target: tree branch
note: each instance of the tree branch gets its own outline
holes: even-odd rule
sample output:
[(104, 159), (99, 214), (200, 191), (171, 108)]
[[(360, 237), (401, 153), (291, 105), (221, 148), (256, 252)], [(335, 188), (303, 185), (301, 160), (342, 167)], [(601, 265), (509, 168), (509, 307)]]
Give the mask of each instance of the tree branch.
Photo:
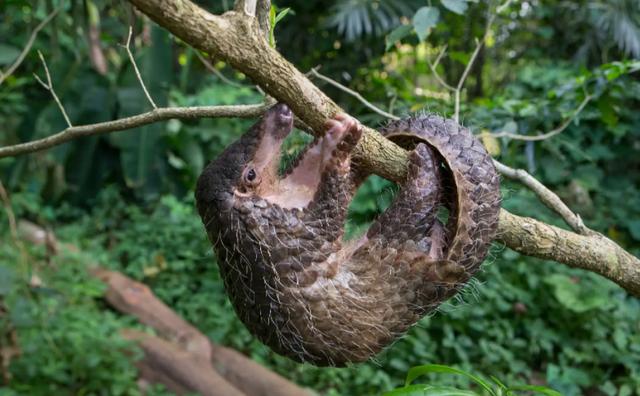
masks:
[(398, 120), (399, 117), (382, 110), (372, 104), (361, 95), (360, 93), (356, 92), (332, 79), (319, 73), (315, 67), (310, 70), (311, 75), (321, 80), (326, 82), (335, 87), (355, 97), (356, 98), (369, 109), (384, 117), (391, 119)]
[[(249, 76), (269, 94), (279, 101), (287, 103), (304, 122), (316, 131), (321, 131), (324, 123), (342, 110), (316, 87), (299, 71), (266, 43), (258, 27), (233, 10), (221, 16), (214, 16), (187, 0), (128, 0), (144, 13), (187, 43), (216, 57), (227, 60), (233, 67)], [(624, 287), (631, 293), (640, 296), (640, 261), (626, 252), (612, 241), (601, 236), (583, 236), (532, 220), (514, 215), (502, 210), (499, 231), (500, 237), (508, 247), (525, 254), (552, 260), (596, 272), (605, 276)], [(354, 154), (355, 160), (384, 177), (402, 183), (406, 174), (408, 160), (406, 152), (371, 129), (366, 128)], [(583, 242), (579, 250), (561, 249), (576, 241)], [(602, 247), (602, 251), (593, 250), (594, 246)], [(610, 256), (605, 256), (602, 252), (610, 252)]]
[[(234, 350), (211, 342), (206, 336), (163, 303), (147, 286), (120, 273), (99, 268), (94, 268), (92, 274), (108, 286), (105, 298), (109, 304), (119, 311), (134, 316), (143, 324), (152, 327), (162, 337), (197, 359), (202, 367), (198, 372), (218, 371), (208, 375), (213, 376), (218, 373), (234, 387), (248, 395), (271, 396), (310, 396), (307, 391)], [(147, 349), (154, 350), (165, 350), (169, 347), (155, 340)], [(185, 378), (194, 378), (188, 374)], [(227, 395), (223, 391), (218, 394)]]
[(583, 235), (593, 235), (594, 232), (585, 226), (579, 215), (573, 213), (569, 207), (554, 193), (540, 182), (523, 169), (514, 169), (494, 160), (494, 164), (497, 170), (503, 175), (511, 179), (519, 181), (533, 191), (538, 197), (549, 209), (553, 210), (560, 215), (567, 224), (577, 233)]
[(506, 246), (523, 254), (547, 260), (556, 261), (573, 267), (595, 272), (613, 281), (625, 289), (631, 294), (640, 297), (640, 260), (627, 252), (610, 239), (594, 231), (589, 235), (580, 235), (542, 222), (531, 218), (516, 216), (503, 209), (500, 214), (499, 239), (503, 241)]
[(34, 76), (39, 83), (46, 89), (50, 92), (61, 112), (68, 126), (72, 128), (72, 124), (62, 104), (53, 87), (52, 81), (47, 64), (42, 53), (38, 50), (38, 54), (44, 68), (47, 81), (45, 84), (34, 72)]
[[(128, 0), (144, 13), (187, 43), (218, 58), (226, 60), (231, 66), (244, 73), (278, 101), (287, 103), (298, 117), (308, 126), (307, 130), (322, 131), (323, 124), (342, 110), (269, 45), (254, 18), (247, 18), (243, 12), (230, 11), (221, 16), (212, 15), (187, 0)], [(630, 293), (640, 296), (640, 261), (607, 238), (594, 232), (584, 231), (585, 235), (580, 235), (530, 219), (514, 215), (502, 209), (499, 228), (499, 238), (509, 247), (524, 254), (551, 260), (599, 273), (626, 288)], [(170, 118), (226, 117), (255, 117), (262, 113), (267, 105), (183, 108), (159, 108), (144, 114), (109, 122), (68, 128), (57, 134), (41, 140), (0, 148), (0, 158), (45, 149), (78, 137), (123, 130)], [(372, 129), (365, 128), (363, 136), (354, 153), (355, 160), (362, 166), (393, 181), (402, 182), (405, 178), (408, 161), (407, 153)], [(544, 202), (560, 213), (572, 228), (579, 230), (584, 226), (569, 209), (550, 198), (542, 198), (544, 191), (525, 174), (507, 167), (499, 167), (505, 174), (520, 180), (539, 194)]]
[(216, 106), (200, 106), (183, 108), (175, 107), (157, 108), (148, 112), (116, 120), (67, 128), (60, 132), (45, 138), (11, 146), (0, 147), (0, 158), (14, 156), (44, 150), (80, 137), (90, 136), (126, 130), (156, 122), (175, 118), (180, 119), (193, 119), (205, 117), (228, 117), (251, 118), (260, 116), (271, 104), (258, 104), (254, 105)]
[(529, 141), (540, 141), (548, 139), (562, 133), (576, 118), (583, 110), (593, 97), (587, 94), (573, 114), (565, 120), (557, 127), (546, 133), (538, 135), (523, 135), (507, 132), (489, 133), (485, 133), (485, 135), (495, 137), (507, 137), (514, 140)]
[(153, 109), (157, 109), (157, 106), (147, 89), (142, 78), (133, 55), (130, 49), (130, 44), (133, 32), (132, 26), (129, 26), (129, 30), (127, 40), (125, 46), (124, 46), (134, 70), (136, 76), (142, 88), (147, 99), (151, 104)]

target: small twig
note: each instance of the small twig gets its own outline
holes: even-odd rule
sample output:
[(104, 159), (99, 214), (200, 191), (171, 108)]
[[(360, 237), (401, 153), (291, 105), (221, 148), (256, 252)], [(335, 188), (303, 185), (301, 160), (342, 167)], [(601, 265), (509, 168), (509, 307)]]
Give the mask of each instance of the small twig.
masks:
[(435, 68), (437, 67), (444, 56), (447, 50), (448, 46), (448, 44), (445, 44), (442, 49), (439, 53), (435, 60), (433, 64), (433, 67)]
[(444, 80), (437, 71), (437, 67), (447, 50), (446, 44), (445, 46), (440, 52), (433, 63), (427, 58), (427, 62), (429, 66), (432, 73), (436, 79), (436, 80), (441, 86), (447, 90), (451, 91), (455, 91), (457, 89), (444, 81)]
[(47, 83), (44, 83), (35, 73), (33, 74), (36, 79), (43, 87), (49, 91), (57, 104), (68, 126), (71, 127), (73, 126), (64, 108), (53, 87), (51, 78), (47, 64), (42, 53), (38, 50), (38, 54), (43, 65), (46, 75)]
[(213, 106), (179, 107), (158, 108), (148, 112), (112, 121), (66, 128), (60, 132), (45, 138), (10, 146), (0, 147), (0, 158), (14, 156), (44, 150), (77, 138), (125, 130), (156, 122), (175, 118), (182, 119), (192, 119), (206, 117), (227, 117), (248, 118), (257, 117), (269, 108), (272, 104), (259, 104), (255, 105)]
[(436, 68), (440, 61), (446, 50), (446, 45), (444, 48), (433, 63), (426, 59), (431, 71), (439, 84), (448, 90), (454, 92), (454, 112), (453, 119), (459, 124), (460, 112), (461, 96), (464, 85), (469, 74), (475, 63), (479, 53), (484, 45), (497, 15), (503, 12), (512, 0), (507, 0), (506, 2), (496, 8), (495, 13), (491, 14), (487, 21), (484, 33), (481, 40), (475, 39), (476, 46), (455, 88), (444, 81), (438, 73)]
[(368, 101), (359, 93), (349, 88), (326, 76), (321, 74), (314, 68), (310, 70), (311, 75), (320, 79), (345, 92), (356, 98), (363, 104), (371, 110), (378, 114), (391, 119), (398, 120), (398, 117), (383, 110), (379, 108), (372, 104)]
[(526, 186), (534, 192), (545, 206), (559, 214), (568, 225), (577, 233), (583, 235), (589, 235), (594, 232), (585, 226), (580, 216), (572, 212), (570, 208), (554, 193), (531, 175), (523, 169), (514, 169), (494, 160), (494, 165), (499, 172), (506, 177), (520, 182)]
[(509, 132), (487, 133), (480, 134), (480, 136), (503, 137), (507, 137), (515, 140), (528, 141), (541, 141), (555, 136), (563, 132), (576, 118), (583, 110), (593, 97), (588, 94), (571, 116), (564, 121), (556, 128), (546, 133), (539, 135), (522, 135)]
[(6, 71), (0, 71), (0, 86), (6, 78), (13, 74), (13, 73), (20, 65), (24, 60), (34, 43), (37, 35), (57, 14), (61, 10), (58, 8), (53, 11), (34, 29), (29, 38), (25, 46), (17, 58), (12, 65), (8, 67)]
[(476, 38), (476, 46), (473, 52), (469, 61), (466, 66), (464, 71), (455, 89), (455, 108), (453, 117), (456, 123), (459, 123), (461, 93), (467, 78), (477, 58), (477, 57), (483, 46), (488, 32), (493, 21), (493, 17), (491, 17), (490, 21), (487, 25), (487, 29), (485, 35), (481, 41)]
[(154, 101), (148, 91), (145, 85), (138, 68), (136, 62), (130, 49), (130, 44), (133, 32), (132, 26), (130, 26), (127, 41), (125, 47), (127, 53), (131, 63), (132, 63), (136, 76), (148, 100), (154, 109), (158, 109)]
[(213, 66), (210, 61), (205, 58), (202, 54), (195, 49), (195, 54), (205, 67), (208, 70), (219, 78), (223, 82), (238, 88), (250, 87), (231, 80)]

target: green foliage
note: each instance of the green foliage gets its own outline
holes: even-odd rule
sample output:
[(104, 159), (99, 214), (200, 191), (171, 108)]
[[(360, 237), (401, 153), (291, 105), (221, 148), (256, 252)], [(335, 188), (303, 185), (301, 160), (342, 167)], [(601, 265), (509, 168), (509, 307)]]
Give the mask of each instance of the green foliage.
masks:
[[(91, 262), (91, 257), (66, 251), (47, 263), (44, 248), (24, 250), (17, 248), (4, 228), (1, 237), (3, 247), (0, 251), (0, 311), (7, 315), (0, 315), (0, 348), (19, 347), (20, 354), (12, 359), (9, 372), (12, 377), (9, 388), (0, 388), (0, 392), (12, 390), (19, 394), (40, 395), (63, 394), (67, 393), (124, 395), (139, 394), (136, 390), (137, 373), (132, 361), (139, 355), (135, 348), (117, 334), (126, 322), (112, 312), (103, 310), (99, 300), (105, 288), (100, 282), (88, 276), (86, 265)], [(12, 334), (16, 334), (17, 345), (11, 345)]]
[[(50, 259), (42, 247), (20, 251), (9, 235), (5, 213), (0, 211), (0, 348), (7, 346), (7, 333), (16, 332), (22, 354), (11, 360), (12, 381), (0, 390), (0, 394), (138, 394), (133, 360), (140, 352), (117, 336), (120, 329), (136, 324), (110, 311), (100, 299), (104, 289), (87, 275), (87, 266), (95, 263), (119, 270), (150, 285), (156, 294), (215, 341), (235, 348), (293, 380), (324, 395), (489, 394), (525, 391), (550, 394), (546, 386), (568, 396), (586, 394), (623, 395), (640, 394), (640, 302), (599, 276), (521, 256), (497, 245), (478, 278), (464, 293), (421, 322), (374, 361), (342, 369), (322, 369), (294, 363), (271, 352), (252, 337), (236, 317), (226, 297), (215, 262), (192, 200), (193, 186), (204, 165), (250, 126), (247, 120), (204, 119), (172, 121), (107, 136), (84, 139), (35, 155), (0, 160), (0, 178), (10, 192), (15, 215), (52, 227), (60, 240), (78, 245), (83, 254), (65, 250), (61, 256)], [(523, 142), (505, 137), (486, 140), (500, 161), (526, 169), (558, 193), (588, 224), (636, 254), (640, 254), (640, 163), (640, 87), (636, 46), (639, 13), (636, 1), (582, 1), (514, 2), (497, 18), (463, 92), (462, 121), (473, 130), (536, 136), (570, 122), (561, 133), (540, 142)], [(271, 40), (303, 70), (322, 64), (324, 73), (341, 80), (376, 105), (400, 115), (423, 110), (452, 115), (452, 97), (434, 77), (428, 64), (446, 45), (449, 50), (436, 69), (448, 84), (456, 85), (473, 49), (473, 38), (484, 34), (487, 12), (498, 3), (454, 0), (424, 2), (359, 0), (332, 3), (298, 1), (278, 2), (280, 13), (272, 12), (272, 26), (286, 14)], [(43, 74), (35, 49), (44, 51), (58, 92), (74, 124), (98, 122), (143, 112), (150, 108), (121, 45), (127, 36), (127, 19), (117, 2), (88, 1), (87, 6), (74, 2), (64, 5), (59, 16), (41, 32), (21, 68), (0, 86), (0, 118), (4, 126), (0, 145), (47, 136), (66, 127), (49, 94), (30, 78), (32, 72)], [(180, 106), (259, 103), (261, 96), (245, 78), (216, 60), (213, 67), (235, 82), (230, 84), (206, 72), (193, 50), (155, 26), (138, 23), (132, 49), (148, 88), (157, 104)], [(4, 68), (19, 54), (31, 31), (58, 2), (0, 1), (0, 67)], [(390, 204), (397, 187), (374, 175), (364, 183), (350, 207), (347, 237), (359, 236), (376, 216)], [(519, 185), (503, 181), (504, 207), (561, 226), (559, 219)], [(87, 29), (97, 23), (109, 70), (102, 76), (88, 60)], [(353, 98), (325, 85), (327, 92), (344, 108), (371, 126), (382, 120)], [(285, 162), (293, 158), (310, 137), (296, 132), (284, 145)], [(219, 2), (202, 1), (202, 5), (215, 12), (221, 11)], [(588, 96), (590, 100), (577, 115), (576, 110)], [(146, 393), (167, 394), (159, 388)]]
[[(477, 376), (466, 371), (447, 366), (431, 364), (414, 367), (409, 370), (404, 387), (398, 388), (384, 394), (383, 396), (409, 396), (413, 395), (436, 396), (470, 396), (486, 394), (492, 396), (496, 396), (505, 395), (510, 396), (515, 394), (520, 391), (532, 392), (549, 396), (561, 396), (561, 394), (549, 388), (541, 386), (525, 385), (512, 387), (508, 387), (499, 380), (492, 376), (492, 380), (493, 384)], [(417, 378), (430, 373), (438, 373), (460, 375), (467, 378), (473, 382), (482, 392), (478, 393), (446, 386), (420, 385), (417, 384), (411, 385)]]

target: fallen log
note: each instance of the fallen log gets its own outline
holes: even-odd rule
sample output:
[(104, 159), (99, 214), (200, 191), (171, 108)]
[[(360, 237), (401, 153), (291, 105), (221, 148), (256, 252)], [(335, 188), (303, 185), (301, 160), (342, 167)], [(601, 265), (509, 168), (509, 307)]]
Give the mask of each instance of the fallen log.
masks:
[(105, 296), (107, 302), (119, 311), (134, 316), (142, 323), (153, 328), (164, 338), (173, 342), (192, 355), (199, 361), (207, 361), (219, 373), (237, 389), (251, 396), (310, 396), (309, 392), (232, 349), (213, 343), (197, 329), (179, 316), (152, 293), (148, 286), (133, 280), (120, 273), (99, 268), (92, 270), (93, 275), (99, 278), (109, 286)]
[(228, 382), (212, 368), (211, 362), (189, 352), (175, 344), (152, 335), (136, 330), (125, 330), (121, 333), (125, 339), (134, 341), (140, 346), (144, 353), (144, 357), (136, 363), (142, 377), (149, 382), (162, 383), (170, 390), (180, 395), (196, 392), (202, 396), (248, 396), (242, 392)]

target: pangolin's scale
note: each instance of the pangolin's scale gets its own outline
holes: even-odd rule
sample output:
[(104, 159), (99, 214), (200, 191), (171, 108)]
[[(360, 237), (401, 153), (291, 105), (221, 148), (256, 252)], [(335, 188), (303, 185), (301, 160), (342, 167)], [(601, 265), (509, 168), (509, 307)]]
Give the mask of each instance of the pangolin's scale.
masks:
[[(196, 195), (198, 207), (216, 252), (227, 292), (240, 318), (253, 334), (277, 352), (296, 360), (321, 365), (342, 365), (366, 360), (391, 343), (424, 315), (455, 294), (478, 269), (496, 232), (500, 202), (499, 181), (490, 157), (477, 139), (467, 129), (437, 115), (422, 115), (391, 123), (381, 130), (385, 136), (411, 151), (408, 177), (391, 205), (359, 240), (349, 243), (342, 242), (343, 230), (348, 205), (362, 176), (344, 166), (360, 132), (348, 133), (332, 154), (333, 165), (328, 165), (312, 202), (306, 208), (282, 208), (257, 195), (239, 199), (233, 196), (235, 157), (241, 162), (251, 157), (250, 149), (261, 136), (260, 123), (222, 155), (224, 164), (214, 162), (202, 173)], [(448, 209), (448, 222), (443, 225), (437, 217), (443, 206)]]

